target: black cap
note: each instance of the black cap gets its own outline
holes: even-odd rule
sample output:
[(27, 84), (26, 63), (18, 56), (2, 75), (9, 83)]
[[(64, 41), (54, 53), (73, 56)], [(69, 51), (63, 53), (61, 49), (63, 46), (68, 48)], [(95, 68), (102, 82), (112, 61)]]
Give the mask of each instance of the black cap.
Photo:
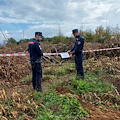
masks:
[(42, 36), (42, 32), (35, 32), (35, 36), (38, 35), (38, 36)]
[(77, 30), (79, 29), (73, 29), (72, 32), (73, 34), (79, 31)]

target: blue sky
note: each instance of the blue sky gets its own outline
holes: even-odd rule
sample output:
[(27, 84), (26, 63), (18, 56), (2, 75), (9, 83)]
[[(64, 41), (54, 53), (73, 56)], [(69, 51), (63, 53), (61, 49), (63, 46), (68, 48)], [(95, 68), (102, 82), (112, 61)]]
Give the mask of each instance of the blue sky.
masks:
[[(119, 27), (120, 20), (120, 16), (119, 18), (120, 12), (120, 0), (0, 0), (0, 28), (6, 36), (8, 38), (12, 37), (16, 39), (17, 41), (21, 39), (23, 39), (23, 30), (24, 32), (24, 38), (33, 38), (36, 31), (40, 31), (43, 32), (43, 36), (48, 37), (52, 37), (58, 35), (59, 31), (59, 27), (60, 28), (63, 35), (66, 36), (71, 36), (71, 30), (75, 28), (79, 28), (78, 29), (82, 28), (83, 30), (90, 29), (95, 30), (95, 28), (101, 25), (104, 27), (109, 26), (114, 28), (117, 24)], [(5, 39), (1, 33), (0, 31), (0, 42), (3, 42)]]

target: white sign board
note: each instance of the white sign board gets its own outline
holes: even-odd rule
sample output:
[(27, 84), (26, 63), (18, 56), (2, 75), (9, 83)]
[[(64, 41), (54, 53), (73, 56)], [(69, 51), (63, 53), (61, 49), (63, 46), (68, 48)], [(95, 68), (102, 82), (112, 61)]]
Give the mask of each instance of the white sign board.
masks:
[(60, 53), (61, 57), (64, 58), (69, 58), (69, 54), (66, 52), (62, 53)]

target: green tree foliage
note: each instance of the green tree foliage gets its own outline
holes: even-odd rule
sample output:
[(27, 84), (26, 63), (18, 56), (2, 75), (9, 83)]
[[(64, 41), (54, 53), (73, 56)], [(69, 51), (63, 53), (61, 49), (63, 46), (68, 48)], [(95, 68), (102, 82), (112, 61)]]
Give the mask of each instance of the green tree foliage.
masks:
[(7, 42), (7, 43), (16, 44), (17, 44), (16, 40), (13, 38), (9, 38)]
[(6, 46), (9, 47), (17, 45), (17, 43), (15, 39), (13, 38), (9, 38), (7, 42)]
[(18, 42), (16, 43), (19, 44), (20, 44), (28, 42), (32, 40), (32, 38), (30, 39), (22, 39)]
[(68, 37), (60, 36), (55, 36), (51, 42), (53, 44), (57, 44), (61, 42), (63, 43), (67, 43), (69, 40), (69, 38)]
[(104, 43), (104, 41), (107, 37), (106, 34), (106, 30), (103, 30), (105, 29), (101, 26), (99, 27), (95, 30), (95, 39), (97, 42)]
[(85, 41), (88, 42), (92, 41), (90, 42), (94, 41), (94, 35), (91, 31), (87, 31), (83, 34), (85, 34), (84, 38), (85, 36)]
[[(79, 31), (80, 35), (84, 37), (86, 42), (95, 42), (104, 43), (106, 41), (112, 41), (113, 39), (117, 41), (116, 42), (120, 44), (120, 29), (118, 25), (116, 27), (112, 28), (108, 27), (104, 28), (103, 26), (100, 26), (95, 29), (95, 31), (92, 31), (91, 29), (84, 31), (82, 30), (84, 29), (80, 29)], [(59, 29), (59, 33), (58, 36), (50, 37), (46, 37), (48, 38), (43, 37), (43, 43), (44, 41), (46, 45), (46, 43), (49, 44), (49, 43), (54, 44), (63, 43), (74, 42), (74, 37), (67, 37), (63, 36), (63, 35)], [(21, 39), (20, 41), (16, 42), (17, 41), (13, 38), (10, 38), (7, 42), (7, 46), (12, 45), (10, 44), (14, 45), (18, 44), (17, 45), (21, 44), (26, 43), (32, 40), (34, 38), (28, 39)]]
[(96, 32), (91, 32), (93, 31), (89, 30), (85, 32), (84, 33), (85, 41), (90, 42), (95, 42), (104, 43), (105, 40), (107, 39), (107, 40), (111, 38), (111, 31), (109, 27), (108, 26), (105, 30), (102, 26), (100, 26), (96, 28), (95, 31)]
[(46, 37), (43, 37), (43, 42), (47, 42), (45, 41), (51, 42), (53, 39), (53, 37), (49, 38), (51, 37), (44, 38)]

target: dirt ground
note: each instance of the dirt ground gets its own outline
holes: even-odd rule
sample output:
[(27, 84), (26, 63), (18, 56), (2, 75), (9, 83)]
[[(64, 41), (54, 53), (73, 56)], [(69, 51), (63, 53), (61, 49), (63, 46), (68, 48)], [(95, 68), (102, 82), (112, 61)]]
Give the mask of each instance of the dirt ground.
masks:
[[(80, 102), (84, 108), (86, 108), (91, 111), (89, 115), (89, 118), (85, 118), (85, 120), (120, 120), (120, 113), (119, 111), (115, 111), (109, 108), (106, 109), (105, 107), (105, 109), (101, 106), (94, 106), (89, 104), (89, 103), (90, 102), (86, 103), (82, 101), (82, 97), (79, 95), (77, 95), (73, 93), (66, 88), (61, 86), (56, 86), (56, 90), (58, 93), (59, 94), (65, 95), (63, 94), (68, 93), (70, 96), (77, 97)], [(16, 92), (20, 94), (23, 93), (21, 94), (27, 95), (27, 93), (30, 93), (35, 91), (32, 89), (32, 85), (31, 82), (27, 83), (27, 84), (19, 82), (12, 83), (12, 84), (7, 82), (7, 84), (3, 85), (3, 84), (2, 82), (2, 87), (0, 89), (2, 90), (4, 87), (7, 96), (10, 97), (12, 93)], [(120, 83), (119, 79), (115, 79), (111, 78), (111, 80), (109, 77), (110, 81), (114, 82), (114, 84), (116, 84), (117, 87), (119, 82)], [(49, 84), (51, 84), (51, 80), (49, 83), (49, 81), (43, 81), (43, 87), (46, 83), (47, 82)], [(61, 77), (59, 78), (58, 79), (58, 80), (62, 78)], [(119, 88), (118, 91), (120, 90)], [(42, 79), (44, 80), (44, 78)]]
[(111, 78), (110, 81), (113, 82), (114, 86), (116, 86), (117, 89), (120, 95), (120, 78), (114, 78), (116, 79)]
[[(108, 109), (101, 110), (101, 108), (99, 107), (94, 106), (90, 105), (88, 104), (90, 103), (86, 103), (82, 102), (82, 100), (81, 96), (76, 95), (76, 97), (80, 97), (78, 98), (83, 107), (86, 108), (92, 112), (90, 113), (89, 118), (84, 119), (86, 120), (120, 120), (120, 112), (116, 111), (114, 111), (108, 108)], [(67, 89), (67, 88), (59, 86), (56, 86), (56, 90), (59, 94), (63, 94), (68, 93), (73, 94), (73, 96), (75, 96), (72, 92)]]
[(113, 84), (116, 88), (120, 95), (120, 77), (116, 77), (114, 78), (110, 76), (106, 76), (108, 77), (102, 77), (107, 80), (108, 80), (113, 83)]

